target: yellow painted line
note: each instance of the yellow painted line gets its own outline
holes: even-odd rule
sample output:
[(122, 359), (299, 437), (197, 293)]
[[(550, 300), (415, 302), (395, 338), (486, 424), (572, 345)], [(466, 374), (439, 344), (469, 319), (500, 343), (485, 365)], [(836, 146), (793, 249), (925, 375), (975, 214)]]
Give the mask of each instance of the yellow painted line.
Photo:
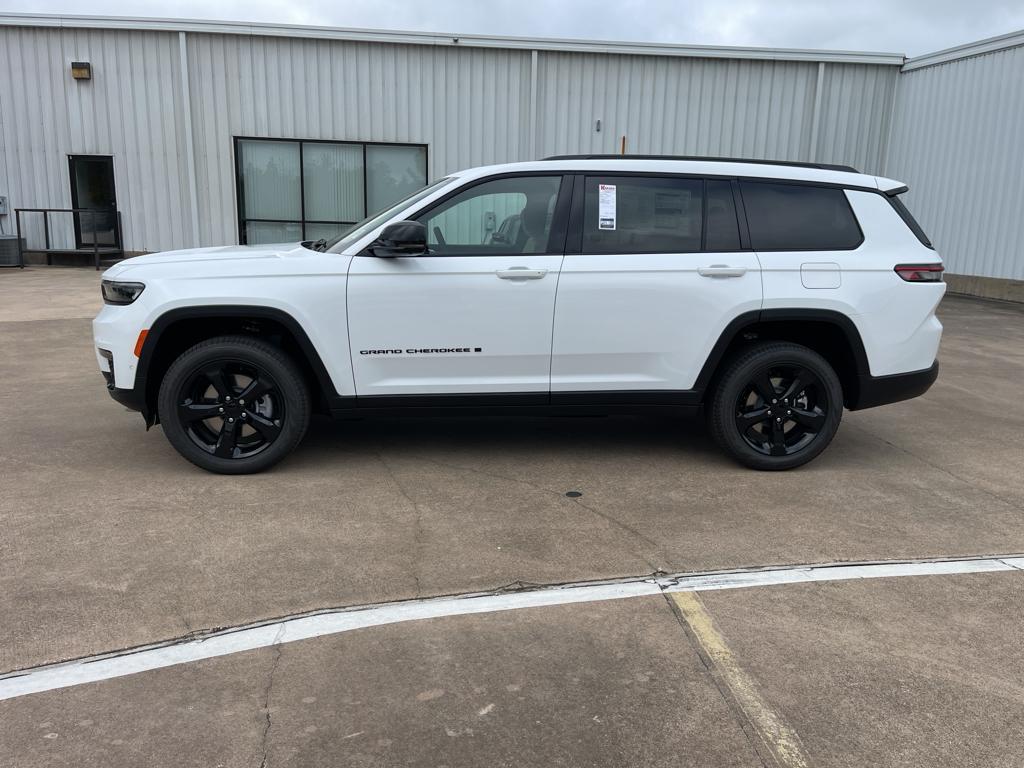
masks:
[(798, 735), (763, 698), (754, 679), (745, 671), (714, 624), (712, 618), (695, 592), (676, 592), (669, 595), (719, 675), (724, 680), (741, 710), (767, 749), (782, 768), (809, 768), (809, 762), (804, 754)]

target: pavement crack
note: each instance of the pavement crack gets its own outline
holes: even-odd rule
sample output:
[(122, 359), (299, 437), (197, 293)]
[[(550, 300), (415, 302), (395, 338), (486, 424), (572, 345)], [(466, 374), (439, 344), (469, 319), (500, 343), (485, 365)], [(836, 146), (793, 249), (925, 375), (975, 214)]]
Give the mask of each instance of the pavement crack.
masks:
[(420, 598), (422, 594), (421, 582), (419, 572), (422, 555), (424, 530), (423, 525), (423, 515), (421, 505), (413, 499), (398, 478), (396, 473), (384, 456), (383, 450), (378, 448), (375, 452), (376, 457), (383, 467), (387, 476), (400, 494), (412, 508), (415, 514), (413, 538), (414, 548), (414, 555), (411, 574), (414, 584), (416, 598)]
[(271, 647), (275, 650), (275, 656), (269, 672), (265, 689), (263, 709), (265, 717), (265, 721), (260, 746), (261, 760), (259, 768), (267, 768), (268, 762), (268, 756), (269, 736), (272, 725), (272, 717), (270, 709), (270, 703), (274, 682), (274, 678), (283, 653), (283, 647), (281, 641), (285, 628), (283, 624), (278, 631)]

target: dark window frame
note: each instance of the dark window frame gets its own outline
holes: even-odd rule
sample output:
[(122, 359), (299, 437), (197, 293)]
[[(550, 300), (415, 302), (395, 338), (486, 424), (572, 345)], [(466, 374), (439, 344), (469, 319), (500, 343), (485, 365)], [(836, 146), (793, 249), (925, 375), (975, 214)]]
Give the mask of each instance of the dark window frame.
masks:
[[(306, 224), (323, 224), (354, 225), (371, 215), (367, 210), (368, 175), (367, 170), (367, 147), (372, 146), (405, 147), (423, 149), (425, 166), (425, 183), (429, 183), (429, 145), (424, 143), (321, 139), (311, 139), (253, 136), (233, 136), (233, 157), (235, 168), (236, 218), (239, 244), (247, 245), (245, 227), (248, 222), (267, 223), (298, 224), (301, 231), (301, 240), (306, 241)], [(363, 190), (363, 218), (355, 221), (314, 220), (305, 218), (305, 189), (303, 144), (342, 144), (362, 147), (363, 174), (362, 182)], [(240, 143), (246, 141), (279, 142), (298, 144), (299, 154), (300, 219), (247, 218), (244, 214), (244, 190), (241, 161)]]

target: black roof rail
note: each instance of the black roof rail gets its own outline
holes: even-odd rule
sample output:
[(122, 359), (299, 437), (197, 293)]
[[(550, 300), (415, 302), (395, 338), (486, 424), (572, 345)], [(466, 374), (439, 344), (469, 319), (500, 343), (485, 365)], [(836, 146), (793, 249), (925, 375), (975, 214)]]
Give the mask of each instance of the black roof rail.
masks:
[(723, 157), (694, 156), (622, 154), (582, 154), (568, 155), (545, 156), (544, 161), (568, 160), (658, 160), (695, 161), (741, 163), (798, 167), (856, 173), (860, 173), (857, 169), (848, 165), (775, 160)]

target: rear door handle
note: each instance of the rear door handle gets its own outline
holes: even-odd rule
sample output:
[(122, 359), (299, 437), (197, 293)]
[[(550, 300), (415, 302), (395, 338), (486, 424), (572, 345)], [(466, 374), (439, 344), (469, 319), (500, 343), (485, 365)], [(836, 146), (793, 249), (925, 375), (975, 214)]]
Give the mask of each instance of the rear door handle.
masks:
[(505, 269), (496, 270), (497, 277), (501, 279), (512, 280), (529, 280), (542, 279), (547, 273), (548, 269), (533, 269), (526, 267), (519, 266)]
[(747, 267), (733, 267), (726, 265), (717, 264), (706, 267), (699, 268), (698, 272), (701, 276), (717, 278), (740, 277), (745, 275), (747, 271)]

